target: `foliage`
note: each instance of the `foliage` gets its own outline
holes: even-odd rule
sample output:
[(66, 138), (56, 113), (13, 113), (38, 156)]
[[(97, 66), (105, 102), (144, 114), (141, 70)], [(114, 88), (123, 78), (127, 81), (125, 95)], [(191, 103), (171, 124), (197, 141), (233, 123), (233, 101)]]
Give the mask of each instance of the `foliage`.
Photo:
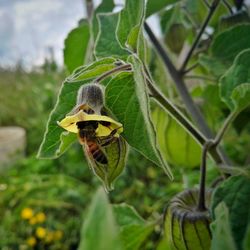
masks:
[[(3, 94), (3, 112), (1, 116), (1, 124), (15, 123), (27, 127), (28, 131), (41, 132), (44, 117), (34, 116), (43, 113), (48, 121), (43, 140), (38, 153), (39, 160), (33, 156), (18, 163), (1, 176), (0, 185), (1, 198), (0, 205), (0, 214), (3, 219), (0, 228), (0, 234), (6, 240), (0, 243), (9, 248), (23, 245), (35, 248), (35, 244), (42, 249), (44, 235), (54, 235), (58, 230), (63, 232), (60, 239), (45, 247), (49, 249), (146, 249), (210, 249), (230, 248), (248, 250), (250, 232), (249, 209), (249, 150), (250, 146), (249, 105), (249, 11), (238, 1), (204, 1), (178, 0), (154, 1), (141, 1), (127, 0), (120, 11), (112, 12), (114, 5), (113, 0), (104, 1), (95, 9), (88, 0), (88, 18), (80, 20), (78, 27), (72, 30), (65, 40), (64, 63), (70, 75), (63, 82), (54, 107), (48, 119), (48, 112), (54, 104), (55, 92), (58, 88), (53, 78), (49, 93), (40, 81), (44, 82), (49, 77), (61, 77), (61, 72), (44, 72), (40, 80), (34, 81), (33, 91), (38, 84), (44, 99), (39, 103), (37, 96), (31, 95), (34, 103), (9, 101)], [(89, 120), (98, 126), (93, 129), (96, 137), (92, 137), (79, 127), (78, 135), (64, 131), (57, 123), (76, 111), (91, 114), (91, 106), (85, 109), (89, 103), (76, 103), (77, 95), (83, 94), (79, 90), (83, 84), (100, 84), (105, 102), (100, 106), (99, 120)], [(126, 141), (130, 148), (129, 156), (118, 147), (110, 153), (114, 159), (124, 159), (121, 165), (110, 164), (109, 150), (119, 140)], [(99, 163), (90, 148), (89, 137), (108, 158), (108, 164)], [(160, 36), (156, 38), (147, 23), (150, 15), (156, 15), (160, 21)], [(99, 180), (92, 176), (87, 166), (92, 163), (92, 170), (108, 188), (119, 174), (114, 191), (107, 194), (99, 186)], [(108, 117), (122, 124), (123, 133), (119, 134), (100, 118)], [(108, 137), (96, 136), (99, 124), (111, 130)], [(36, 225), (26, 224), (34, 217), (42, 213), (46, 219)], [(15, 94), (28, 97), (30, 84), (25, 82), (23, 91), (11, 91)], [(78, 139), (85, 148), (85, 158), (82, 154), (81, 146), (76, 143)], [(20, 226), (20, 232), (10, 233), (16, 225)], [(27, 119), (15, 114), (19, 107), (21, 111)], [(31, 136), (31, 145), (37, 145), (37, 138)], [(101, 143), (102, 139), (108, 139), (107, 145)], [(167, 203), (165, 217), (162, 209)], [(38, 76), (33, 71), (28, 76)], [(113, 175), (116, 166), (120, 170)], [(208, 184), (213, 187), (207, 193)], [(6, 93), (11, 89), (5, 88)]]

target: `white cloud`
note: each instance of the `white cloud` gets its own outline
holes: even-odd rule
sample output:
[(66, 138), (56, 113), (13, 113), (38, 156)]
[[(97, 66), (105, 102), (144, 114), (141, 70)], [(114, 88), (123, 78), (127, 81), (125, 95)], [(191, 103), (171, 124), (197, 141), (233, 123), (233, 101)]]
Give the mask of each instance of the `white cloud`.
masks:
[[(56, 0), (50, 1), (52, 0), (35, 1), (30, 0), (26, 1), (23, 1), (14, 3), (15, 22), (17, 31), (19, 31), (24, 28), (27, 24), (27, 21), (36, 21), (43, 18), (43, 16), (48, 14), (51, 12), (59, 10), (62, 6), (62, 2), (60, 0)], [(46, 21), (46, 19), (43, 20)]]
[(0, 62), (2, 64), (9, 62), (10, 61), (14, 62), (22, 59), (23, 62), (28, 64), (39, 63), (43, 62), (47, 47), (54, 47), (56, 57), (62, 64), (62, 51), (64, 39), (69, 31), (77, 25), (78, 20), (84, 16), (84, 12), (82, 0), (76, 0), (72, 1), (66, 0), (17, 0), (9, 1), (0, 2), (0, 55), (1, 53)]

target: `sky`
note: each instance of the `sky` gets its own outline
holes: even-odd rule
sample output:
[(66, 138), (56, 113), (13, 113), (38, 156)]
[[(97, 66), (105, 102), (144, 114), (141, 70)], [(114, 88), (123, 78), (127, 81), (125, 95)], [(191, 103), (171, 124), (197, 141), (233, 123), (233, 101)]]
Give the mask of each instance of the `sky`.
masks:
[(26, 65), (38, 65), (43, 63), (45, 56), (48, 56), (49, 47), (53, 47), (56, 61), (62, 64), (63, 58), (62, 49), (63, 51), (63, 42), (68, 33), (72, 28), (76, 27), (78, 22), (85, 14), (83, 0), (10, 0), (0, 0), (0, 65), (12, 65), (21, 60)]
[[(63, 54), (64, 40), (71, 29), (77, 27), (78, 21), (86, 15), (84, 0), (4, 0), (0, 0), (0, 67), (12, 66), (21, 61), (24, 66), (29, 67), (43, 64), (45, 57), (49, 57), (49, 48), (53, 48), (54, 54), (56, 61), (59, 65), (63, 65)], [(148, 19), (148, 22), (156, 27), (156, 19), (153, 17)], [(116, 4), (120, 5), (124, 3), (124, 0), (113, 0)], [(94, 0), (95, 6), (99, 5), (102, 0)]]

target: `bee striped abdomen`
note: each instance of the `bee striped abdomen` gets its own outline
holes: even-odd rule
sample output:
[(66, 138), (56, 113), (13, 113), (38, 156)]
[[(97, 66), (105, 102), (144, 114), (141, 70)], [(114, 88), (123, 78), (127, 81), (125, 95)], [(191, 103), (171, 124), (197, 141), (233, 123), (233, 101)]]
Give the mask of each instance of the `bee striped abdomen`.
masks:
[(87, 144), (88, 148), (88, 152), (94, 159), (96, 161), (102, 164), (107, 164), (108, 162), (106, 155), (105, 155), (99, 146), (96, 142), (88, 141)]

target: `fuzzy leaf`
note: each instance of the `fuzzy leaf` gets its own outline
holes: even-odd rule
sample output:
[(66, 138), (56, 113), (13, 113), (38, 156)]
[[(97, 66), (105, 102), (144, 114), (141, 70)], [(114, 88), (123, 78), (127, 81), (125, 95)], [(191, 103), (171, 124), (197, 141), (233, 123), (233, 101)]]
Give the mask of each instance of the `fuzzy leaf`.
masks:
[(213, 56), (221, 61), (228, 62), (232, 62), (238, 53), (240, 53), (242, 50), (250, 48), (250, 25), (244, 24), (243, 25), (239, 25), (218, 34), (214, 40), (213, 45), (212, 43), (211, 51)]
[(223, 100), (231, 110), (241, 110), (250, 104), (250, 98), (249, 100), (250, 94), (250, 48), (241, 52), (235, 59), (233, 64), (220, 80), (220, 90), (221, 96)]
[(76, 28), (74, 29), (70, 32), (65, 40), (64, 51), (64, 63), (70, 73), (76, 68), (82, 65), (83, 65), (88, 48), (89, 41), (90, 35), (89, 25), (87, 21), (85, 20), (81, 21), (80, 25)]
[(211, 46), (211, 54), (210, 56), (202, 54), (199, 58), (199, 63), (207, 68), (209, 72), (213, 73), (214, 75), (218, 77), (224, 74), (226, 71), (232, 64), (236, 56), (242, 51), (250, 48), (250, 42), (249, 44), (250, 36), (250, 24), (241, 24), (243, 25), (238, 25), (230, 29), (228, 29), (218, 34), (215, 38)]
[(161, 10), (169, 5), (175, 4), (179, 2), (181, 0), (164, 0), (158, 1), (152, 0), (148, 0), (147, 3), (147, 10), (146, 15), (147, 17)]
[(224, 202), (228, 208), (230, 225), (232, 232), (233, 237), (235, 241), (237, 249), (243, 249), (243, 240), (247, 230), (247, 228), (250, 223), (250, 181), (249, 177), (240, 175), (238, 176), (234, 176), (229, 178), (220, 185), (215, 191), (213, 195), (212, 204), (212, 213), (215, 218), (215, 209), (220, 202)]
[(76, 104), (76, 98), (78, 89), (84, 84), (91, 82), (94, 78), (107, 71), (107, 67), (99, 67), (99, 65), (107, 65), (115, 67), (114, 63), (116, 59), (108, 58), (103, 59), (83, 68), (80, 72), (76, 71), (81, 80), (77, 80), (77, 78), (74, 74), (66, 80), (63, 84), (59, 94), (58, 95), (57, 103), (52, 111), (48, 121), (46, 131), (41, 145), (38, 154), (38, 158), (55, 158), (60, 156), (65, 150), (73, 140), (72, 135), (67, 135), (71, 137), (67, 139), (67, 144), (65, 144), (66, 136), (63, 142), (61, 140), (61, 135), (65, 130), (58, 126), (57, 121), (61, 121), (65, 116), (65, 115), (71, 111)]
[(171, 170), (169, 168), (163, 160), (156, 146), (156, 137), (154, 129), (150, 119), (150, 111), (147, 91), (141, 69), (138, 63), (132, 59), (134, 62), (133, 68), (134, 74), (127, 72), (120, 73), (109, 82), (106, 88), (105, 95), (106, 93), (106, 105), (117, 119), (117, 120), (123, 124), (124, 128), (123, 136), (129, 144), (129, 145), (133, 147), (139, 152), (157, 165), (163, 167), (170, 178), (172, 178)]
[(87, 214), (85, 217), (81, 232), (81, 240), (79, 245), (78, 250), (85, 250), (89, 249), (100, 250), (108, 250), (110, 249), (121, 250), (123, 249), (120, 242), (118, 232), (119, 234), (118, 228), (116, 224), (112, 209), (112, 207), (109, 203), (108, 199), (105, 193), (102, 189), (99, 189), (93, 198)]
[(148, 223), (140, 217), (140, 215), (136, 212), (134, 208), (126, 204), (122, 204), (120, 205), (116, 205), (112, 208), (114, 208), (114, 213), (116, 217), (116, 219), (120, 227), (120, 237), (126, 250), (135, 250), (139, 249), (142, 244), (153, 231), (156, 224), (152, 223)]
[(145, 7), (144, 5), (144, 1), (143, 1), (126, 0), (126, 3), (124, 8), (119, 14), (119, 23), (117, 31), (117, 36), (119, 41), (122, 46), (126, 48), (127, 47), (133, 51), (136, 52), (137, 50), (137, 46), (139, 39), (140, 32), (141, 26), (143, 22), (144, 16), (144, 11)]
[(229, 219), (229, 214), (228, 209), (225, 203), (221, 202), (215, 209), (215, 221), (212, 222), (210, 226), (212, 231), (212, 235), (211, 250), (219, 250), (223, 249), (232, 250), (236, 250), (236, 248), (232, 235), (230, 228)]
[(128, 52), (122, 48), (118, 41), (116, 37), (116, 29), (118, 21), (118, 13), (114, 13), (116, 14), (101, 14), (97, 15), (98, 20), (99, 24), (99, 31), (97, 39), (95, 45), (95, 56), (99, 58), (102, 57), (110, 56), (119, 57), (126, 57), (128, 54)]
[(93, 29), (92, 27), (94, 39), (96, 39), (96, 38), (98, 34), (98, 20), (97, 15), (103, 13), (112, 12), (112, 11), (114, 7), (114, 1), (112, 0), (103, 0), (100, 5), (96, 8), (94, 13), (92, 22), (93, 24)]

